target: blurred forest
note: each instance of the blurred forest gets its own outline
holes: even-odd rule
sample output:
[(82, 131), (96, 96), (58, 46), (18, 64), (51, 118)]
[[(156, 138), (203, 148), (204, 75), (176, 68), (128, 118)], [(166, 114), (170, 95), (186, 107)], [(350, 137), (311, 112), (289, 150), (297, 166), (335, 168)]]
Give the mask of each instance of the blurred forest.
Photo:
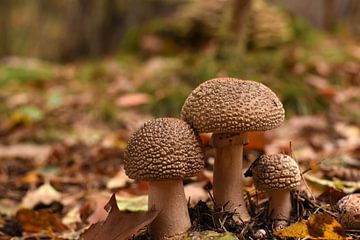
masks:
[[(258, 81), (268, 86), (278, 95), (286, 110), (286, 123), (281, 127), (271, 131), (250, 134), (250, 142), (245, 151), (245, 167), (262, 154), (284, 152), (296, 156), (312, 192), (305, 186), (300, 186), (298, 198), (304, 214), (297, 216), (296, 221), (321, 209), (335, 216), (334, 201), (347, 194), (360, 192), (360, 1), (356, 0), (214, 0), (210, 1), (190, 0), (0, 0), (0, 239), (39, 239), (77, 239), (87, 226), (107, 217), (103, 207), (114, 192), (121, 210), (140, 211), (146, 210), (147, 184), (127, 179), (122, 165), (123, 153), (130, 135), (148, 119), (165, 116), (178, 117), (185, 99), (196, 86), (211, 78), (227, 76)], [(210, 149), (206, 167), (197, 178), (186, 181), (185, 190), (193, 208), (199, 200), (210, 201), (207, 190), (211, 192), (213, 158), (214, 152)], [(248, 238), (260, 228), (265, 228), (269, 237), (276, 237), (262, 225), (254, 225), (248, 233), (237, 233), (238, 238)], [(255, 199), (254, 187), (250, 179), (246, 184), (249, 199)], [(215, 225), (211, 230), (222, 231), (227, 227)], [(347, 231), (348, 236), (359, 236), (357, 232)], [(315, 237), (309, 233), (298, 238)], [(260, 202), (265, 196), (255, 196)]]

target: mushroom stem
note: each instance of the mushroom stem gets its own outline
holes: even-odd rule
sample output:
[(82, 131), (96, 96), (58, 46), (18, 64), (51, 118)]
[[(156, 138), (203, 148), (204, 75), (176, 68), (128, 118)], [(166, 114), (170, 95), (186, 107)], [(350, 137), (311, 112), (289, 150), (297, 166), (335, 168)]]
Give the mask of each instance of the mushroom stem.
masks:
[(153, 239), (174, 239), (174, 237), (182, 234), (186, 232), (191, 226), (183, 184), (182, 180), (168, 180), (166, 181), (153, 181), (149, 182), (149, 196), (148, 203), (149, 209), (154, 209), (160, 211), (160, 212), (154, 221), (150, 224), (149, 229), (150, 234)]
[(292, 207), (291, 203), (291, 199), (290, 190), (272, 190), (268, 192), (269, 200), (269, 210), (271, 218), (271, 219), (279, 221), (284, 221), (288, 222), (290, 215)]
[[(243, 221), (245, 222), (250, 220), (250, 216), (247, 211), (246, 204), (243, 197), (242, 164), (243, 166), (243, 145), (244, 141), (247, 141), (247, 137), (245, 133), (242, 133), (235, 136), (226, 136), (218, 134), (213, 134), (213, 143), (216, 148), (216, 158), (214, 168), (213, 190), (215, 202), (221, 206), (225, 205), (225, 209), (237, 213), (233, 218), (237, 221)], [(228, 142), (225, 145), (225, 140)]]

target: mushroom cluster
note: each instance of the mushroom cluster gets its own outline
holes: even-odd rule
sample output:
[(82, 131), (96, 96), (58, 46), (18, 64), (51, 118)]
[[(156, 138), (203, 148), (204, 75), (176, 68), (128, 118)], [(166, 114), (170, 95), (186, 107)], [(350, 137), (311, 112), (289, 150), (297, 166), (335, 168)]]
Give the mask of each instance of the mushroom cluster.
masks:
[[(187, 177), (195, 176), (204, 165), (205, 159), (198, 133), (212, 133), (211, 143), (216, 150), (216, 158), (214, 166), (214, 173), (213, 188), (215, 203), (234, 213), (234, 219), (239, 223), (249, 221), (251, 217), (248, 213), (243, 195), (242, 170), (243, 146), (247, 141), (247, 131), (264, 131), (278, 127), (284, 120), (284, 109), (281, 102), (273, 91), (264, 85), (257, 82), (232, 78), (215, 78), (200, 84), (187, 98), (182, 108), (181, 119), (171, 118), (159, 118), (148, 121), (130, 137), (125, 154), (125, 171), (130, 178), (149, 181), (149, 209), (155, 209), (160, 212), (156, 219), (149, 225), (149, 233), (153, 239), (174, 239), (186, 232), (191, 226), (182, 180)], [(300, 174), (296, 164), (288, 156), (282, 155), (260, 157), (251, 167), (251, 171), (257, 181), (256, 186), (269, 192), (270, 201), (284, 201), (283, 210), (277, 209), (275, 203), (270, 204), (273, 218), (288, 218), (291, 207), (288, 202), (289, 198), (288, 189), (295, 187), (300, 181)], [(278, 177), (274, 177), (272, 173), (278, 173)], [(282, 165), (284, 169), (279, 169)]]
[(212, 138), (212, 143), (216, 150), (216, 156), (214, 168), (213, 190), (215, 202), (221, 206), (225, 206), (227, 210), (237, 213), (235, 220), (244, 222), (250, 219), (243, 196), (242, 168), (243, 146), (247, 141), (247, 131), (263, 131), (272, 129), (279, 126), (284, 120), (284, 109), (280, 101), (273, 91), (264, 85), (257, 82), (232, 78), (215, 78), (207, 81), (198, 86), (189, 96), (184, 103), (181, 113), (182, 118), (192, 126), (200, 133), (213, 133)]

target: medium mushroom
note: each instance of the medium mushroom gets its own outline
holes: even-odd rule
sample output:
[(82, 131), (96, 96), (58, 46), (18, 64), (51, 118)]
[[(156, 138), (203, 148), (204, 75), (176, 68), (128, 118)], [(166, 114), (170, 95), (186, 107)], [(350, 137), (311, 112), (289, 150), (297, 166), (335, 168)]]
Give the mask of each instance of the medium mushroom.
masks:
[(284, 109), (279, 99), (269, 88), (262, 84), (257, 82), (232, 78), (215, 78), (207, 81), (198, 86), (187, 98), (182, 108), (181, 117), (200, 133), (213, 133), (211, 142), (216, 149), (216, 157), (214, 168), (213, 192), (216, 203), (226, 207), (226, 209), (237, 213), (237, 220), (246, 221), (250, 219), (243, 196), (242, 169), (243, 147), (247, 140), (247, 131), (260, 131), (269, 130), (277, 127), (284, 121)]
[(291, 202), (291, 196), (290, 191), (300, 185), (301, 179), (301, 172), (297, 163), (294, 159), (287, 155), (281, 154), (276, 154), (272, 155), (263, 155), (253, 162), (244, 176), (253, 176), (254, 184), (257, 189), (266, 191), (269, 198), (269, 210), (271, 219), (275, 220), (275, 227), (281, 227), (287, 224), (289, 220), (292, 207)]
[(360, 230), (360, 194), (358, 193), (356, 194), (351, 194), (346, 196), (342, 198), (338, 201), (337, 206), (339, 210), (339, 222), (345, 227), (349, 229), (355, 229)]
[(149, 198), (148, 203), (149, 209), (154, 209), (160, 211), (159, 216), (149, 225), (149, 232), (153, 239), (173, 239), (177, 236), (186, 232), (191, 226), (182, 180), (187, 177), (191, 177), (197, 174), (203, 166), (204, 162), (204, 156), (201, 148), (199, 139), (191, 127), (185, 122), (179, 119), (169, 118), (159, 118), (147, 122), (130, 137), (127, 148), (125, 152), (125, 160), (124, 164), (126, 173), (129, 177), (138, 180), (142, 180), (149, 181)]

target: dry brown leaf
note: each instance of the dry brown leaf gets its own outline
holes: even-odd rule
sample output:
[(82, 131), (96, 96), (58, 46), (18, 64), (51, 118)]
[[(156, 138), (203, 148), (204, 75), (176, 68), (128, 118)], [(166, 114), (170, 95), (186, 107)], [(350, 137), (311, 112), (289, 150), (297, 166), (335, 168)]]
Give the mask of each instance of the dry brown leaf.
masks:
[(283, 229), (275, 231), (274, 232), (275, 235), (283, 239), (288, 237), (299, 238), (322, 239), (334, 239), (332, 240), (341, 239), (346, 239), (344, 236), (344, 230), (340, 223), (337, 222), (336, 219), (327, 213), (323, 213), (319, 214), (310, 216), (309, 220), (302, 220)]
[(256, 150), (263, 151), (267, 143), (267, 140), (263, 131), (258, 131), (260, 132), (249, 132), (248, 135), (248, 144), (244, 146), (244, 150)]
[[(94, 194), (89, 197), (89, 201), (85, 208), (88, 207), (92, 209), (93, 211), (91, 215), (87, 218), (87, 222), (90, 224), (92, 224), (96, 223), (100, 221), (104, 221), (105, 220), (107, 216), (107, 212), (104, 210), (104, 206), (106, 205), (108, 201), (108, 197), (105, 196), (101, 194)], [(84, 211), (84, 209), (81, 210)]]
[(36, 211), (29, 209), (20, 209), (16, 214), (16, 218), (21, 224), (25, 232), (39, 232), (45, 230), (57, 232), (59, 232), (67, 230), (66, 226), (62, 224), (61, 219), (56, 215), (47, 211)]
[(108, 211), (108, 215), (105, 221), (94, 224), (81, 235), (81, 239), (86, 240), (106, 239), (109, 240), (124, 240), (129, 238), (136, 233), (141, 229), (149, 224), (155, 219), (159, 212), (154, 210), (140, 213), (130, 213), (126, 214), (119, 211), (115, 197), (114, 193), (104, 208)]
[(318, 196), (317, 200), (323, 202), (330, 204), (331, 206), (335, 206), (339, 200), (345, 196), (347, 195), (343, 192), (336, 190), (332, 188), (328, 188), (322, 193)]
[(327, 79), (314, 75), (309, 75), (309, 76), (305, 78), (305, 82), (309, 84), (313, 87), (321, 94), (325, 96), (334, 96), (336, 93), (336, 89), (331, 85)]
[(150, 97), (148, 94), (140, 93), (130, 93), (117, 98), (115, 102), (117, 106), (122, 107), (133, 107), (141, 105), (146, 104), (150, 101)]
[(40, 164), (47, 160), (51, 153), (52, 148), (48, 145), (23, 144), (16, 144), (18, 145), (4, 146), (0, 146), (0, 159), (5, 158), (15, 158), (34, 159), (36, 162), (36, 164)]

